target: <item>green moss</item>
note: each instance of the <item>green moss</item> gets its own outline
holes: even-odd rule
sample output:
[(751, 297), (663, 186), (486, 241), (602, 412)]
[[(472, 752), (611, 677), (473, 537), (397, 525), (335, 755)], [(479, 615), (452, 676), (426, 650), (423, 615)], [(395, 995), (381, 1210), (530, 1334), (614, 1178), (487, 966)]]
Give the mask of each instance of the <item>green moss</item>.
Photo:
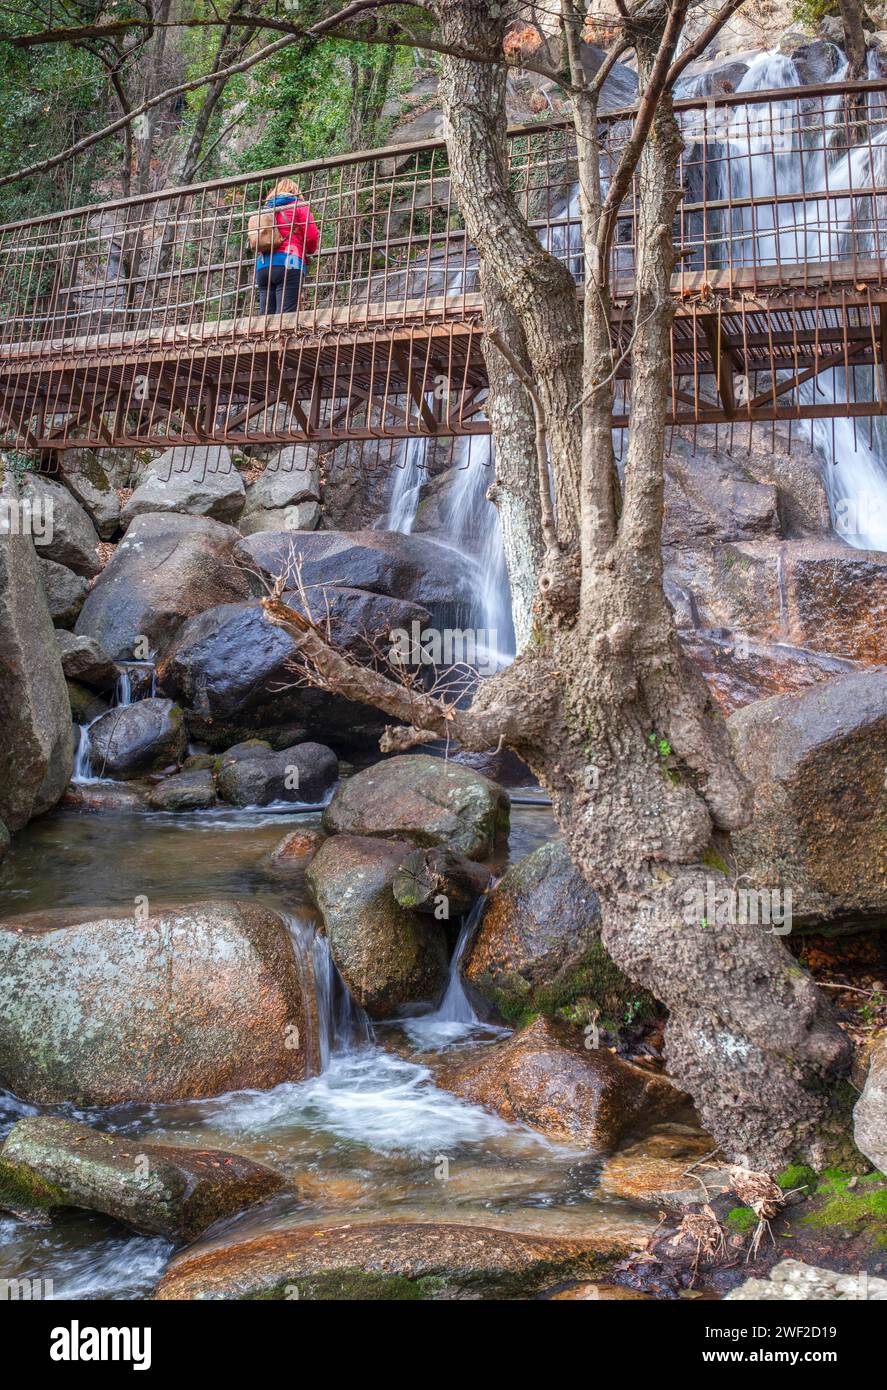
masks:
[(725, 1220), (730, 1230), (744, 1235), (755, 1229), (758, 1224), (758, 1216), (751, 1207), (740, 1206), (732, 1209), (727, 1213)]
[(849, 1184), (853, 1175), (842, 1169), (832, 1168), (825, 1171), (816, 1190), (816, 1197), (821, 1199), (817, 1209), (803, 1219), (805, 1224), (815, 1228), (838, 1227), (857, 1231), (864, 1230), (878, 1247), (887, 1248), (887, 1181), (881, 1173), (873, 1172), (856, 1179), (856, 1186), (851, 1189)]
[(602, 945), (597, 942), (576, 968), (545, 986), (533, 991), (521, 974), (513, 973), (493, 987), (491, 981), (483, 979), (477, 982), (504, 1019), (516, 1027), (523, 1027), (540, 1014), (562, 1018), (581, 1027), (595, 1021), (602, 1030), (615, 1033), (624, 1025), (653, 1018), (658, 1010), (654, 997), (629, 981), (612, 960)]
[(701, 855), (701, 862), (706, 866), (728, 877), (731, 869), (723, 857), (710, 845)]
[(49, 1212), (55, 1208), (71, 1205), (63, 1189), (39, 1177), (28, 1164), (0, 1157), (0, 1210), (10, 1211), (24, 1220), (47, 1219)]
[(817, 1180), (816, 1175), (813, 1169), (802, 1163), (796, 1162), (787, 1166), (776, 1178), (776, 1182), (783, 1191), (790, 1191), (803, 1190), (806, 1196), (815, 1191)]

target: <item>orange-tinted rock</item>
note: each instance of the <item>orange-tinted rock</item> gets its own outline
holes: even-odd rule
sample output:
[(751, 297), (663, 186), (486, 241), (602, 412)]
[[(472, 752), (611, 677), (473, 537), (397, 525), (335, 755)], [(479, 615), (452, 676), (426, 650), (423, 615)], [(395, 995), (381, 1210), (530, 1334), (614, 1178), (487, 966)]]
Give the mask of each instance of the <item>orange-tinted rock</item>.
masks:
[(736, 756), (755, 793), (752, 823), (732, 838), (739, 867), (749, 884), (792, 892), (792, 914), (795, 922), (881, 914), (887, 909), (887, 789), (884, 770), (887, 765), (887, 673), (868, 671), (841, 676), (797, 696), (780, 696), (750, 705), (730, 716), (728, 724)]
[(681, 1126), (662, 1125), (634, 1143), (609, 1155), (600, 1175), (599, 1188), (603, 1194), (661, 1208), (678, 1208), (705, 1200), (705, 1191), (711, 1196), (729, 1190), (730, 1182), (726, 1169), (709, 1160), (716, 1146), (710, 1135)]
[(592, 1236), (583, 1241), (515, 1233), (499, 1229), (452, 1224), (389, 1221), (322, 1227), (299, 1227), (268, 1232), (239, 1243), (186, 1251), (173, 1259), (154, 1296), (160, 1300), (193, 1299), (406, 1300), (445, 1299), (463, 1296), (492, 1297), (529, 1293), (561, 1279), (592, 1274), (610, 1249), (602, 1250)]
[(583, 1282), (551, 1294), (542, 1295), (551, 1301), (596, 1300), (607, 1301), (655, 1301), (650, 1295), (618, 1285), (589, 1282)]
[(798, 693), (835, 676), (863, 668), (862, 664), (777, 642), (757, 642), (740, 633), (727, 634), (684, 630), (680, 635), (685, 650), (700, 668), (720, 709), (726, 714), (753, 702), (773, 695)]
[(296, 869), (304, 868), (317, 852), (326, 839), (325, 835), (320, 829), (295, 830), (286, 835), (273, 850), (270, 857), (272, 863), (275, 867)]
[(240, 1088), (268, 1089), (281, 1082), (301, 1080), (309, 1071), (309, 1032), (305, 1000), (306, 988), (286, 925), (278, 913), (254, 904), (209, 902), (158, 913), (143, 920), (122, 915), (71, 920), (71, 909), (7, 920), (0, 924), (0, 1084), (29, 1102), (110, 1105), (128, 1101), (149, 1103), (210, 1096)]
[(503, 1043), (483, 1050), (478, 1056), (439, 1075), (438, 1083), (466, 1099), (497, 1111), (504, 1119), (525, 1123), (555, 1141), (597, 1151), (609, 1150), (627, 1133), (668, 1117), (686, 1104), (686, 1097), (663, 1077), (623, 1061), (607, 1050), (585, 1048), (585, 1039), (574, 1029), (542, 1016)]

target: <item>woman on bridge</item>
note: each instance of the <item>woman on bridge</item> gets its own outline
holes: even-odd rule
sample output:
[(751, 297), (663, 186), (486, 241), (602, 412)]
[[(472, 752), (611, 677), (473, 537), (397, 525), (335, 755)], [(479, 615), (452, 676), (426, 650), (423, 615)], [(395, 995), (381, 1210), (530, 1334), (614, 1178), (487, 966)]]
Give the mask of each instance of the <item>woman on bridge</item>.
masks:
[(272, 250), (259, 250), (256, 263), (256, 281), (259, 292), (259, 314), (290, 313), (297, 309), (302, 278), (308, 257), (313, 256), (318, 248), (319, 233), (309, 208), (292, 179), (282, 178), (274, 185), (265, 201), (263, 209), (273, 209), (278, 241)]

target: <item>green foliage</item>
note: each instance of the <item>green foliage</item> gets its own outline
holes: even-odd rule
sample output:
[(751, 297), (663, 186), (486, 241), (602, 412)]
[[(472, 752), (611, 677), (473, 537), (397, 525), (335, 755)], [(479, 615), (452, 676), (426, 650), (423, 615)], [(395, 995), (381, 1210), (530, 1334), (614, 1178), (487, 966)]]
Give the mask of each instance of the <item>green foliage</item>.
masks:
[(801, 25), (808, 31), (815, 31), (822, 20), (828, 16), (837, 16), (839, 12), (838, 0), (797, 0), (792, 13), (793, 20)]
[(887, 1248), (887, 1179), (880, 1173), (872, 1172), (856, 1179), (853, 1189), (849, 1185), (854, 1176), (841, 1169), (831, 1168), (823, 1172), (816, 1194), (824, 1199), (818, 1209), (804, 1218), (804, 1223), (814, 1228), (839, 1227), (850, 1229), (855, 1234), (864, 1230), (878, 1247)]
[(738, 1206), (728, 1212), (725, 1219), (726, 1224), (731, 1231), (744, 1235), (750, 1233), (758, 1226), (758, 1216), (751, 1207), (743, 1206)]
[(800, 1190), (806, 1195), (810, 1195), (816, 1188), (817, 1179), (815, 1171), (807, 1165), (797, 1162), (787, 1166), (784, 1170), (777, 1175), (776, 1180), (779, 1187), (785, 1192)]

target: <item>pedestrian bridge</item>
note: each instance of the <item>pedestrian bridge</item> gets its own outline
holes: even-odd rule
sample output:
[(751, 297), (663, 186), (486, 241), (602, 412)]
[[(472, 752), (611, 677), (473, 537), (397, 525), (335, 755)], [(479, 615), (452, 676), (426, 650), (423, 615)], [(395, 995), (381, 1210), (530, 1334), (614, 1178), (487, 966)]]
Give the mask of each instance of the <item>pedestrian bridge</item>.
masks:
[[(425, 141), (98, 204), (0, 227), (0, 446), (31, 453), (85, 446), (164, 447), (174, 444), (390, 440), (489, 433), (477, 259), (455, 206), (444, 143)], [(861, 82), (684, 100), (675, 104), (684, 136), (671, 351), (671, 420), (675, 425), (736, 424), (887, 414), (887, 82)], [(568, 264), (580, 290), (583, 278), (574, 135), (570, 123), (552, 122), (513, 129), (508, 140), (514, 197), (544, 245)], [(245, 223), (283, 173), (295, 177), (320, 228), (320, 247), (295, 314), (259, 317)], [(613, 333), (617, 361), (614, 427), (628, 422), (636, 191), (633, 187), (620, 213), (613, 251)], [(629, 128), (628, 112), (600, 117), (607, 158), (616, 158)]]

